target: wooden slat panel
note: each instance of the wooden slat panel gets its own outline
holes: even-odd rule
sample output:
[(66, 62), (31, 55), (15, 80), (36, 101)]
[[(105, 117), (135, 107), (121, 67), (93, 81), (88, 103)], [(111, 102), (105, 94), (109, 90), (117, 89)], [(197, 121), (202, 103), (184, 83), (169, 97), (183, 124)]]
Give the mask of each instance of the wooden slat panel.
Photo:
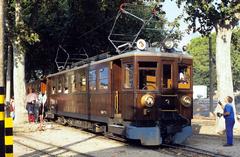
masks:
[(122, 110), (122, 115), (123, 119), (128, 120), (133, 120), (134, 118), (134, 96), (133, 91), (123, 91), (125, 92), (121, 92), (119, 95), (120, 100), (119, 101), (119, 105), (121, 112)]

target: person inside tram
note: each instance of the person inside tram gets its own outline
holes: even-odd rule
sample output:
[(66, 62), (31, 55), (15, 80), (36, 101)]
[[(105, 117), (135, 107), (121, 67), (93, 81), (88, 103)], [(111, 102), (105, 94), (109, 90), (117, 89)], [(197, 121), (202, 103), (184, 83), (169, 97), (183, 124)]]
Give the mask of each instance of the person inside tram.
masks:
[(186, 73), (184, 71), (180, 71), (179, 74), (179, 83), (187, 84), (188, 83)]

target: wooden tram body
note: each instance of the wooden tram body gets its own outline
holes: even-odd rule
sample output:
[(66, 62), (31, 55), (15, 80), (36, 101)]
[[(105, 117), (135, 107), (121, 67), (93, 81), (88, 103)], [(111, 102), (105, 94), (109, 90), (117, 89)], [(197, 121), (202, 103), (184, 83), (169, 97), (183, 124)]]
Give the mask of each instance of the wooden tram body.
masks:
[(80, 127), (97, 132), (102, 132), (121, 136), (130, 139), (140, 140), (143, 145), (158, 145), (164, 142), (182, 143), (191, 133), (191, 123), (193, 106), (192, 101), (192, 57), (187, 54), (176, 52), (161, 52), (154, 48), (152, 48), (144, 51), (135, 50), (98, 61), (92, 62), (56, 73), (47, 76), (47, 93), (49, 110), (48, 115), (52, 115), (62, 123)]

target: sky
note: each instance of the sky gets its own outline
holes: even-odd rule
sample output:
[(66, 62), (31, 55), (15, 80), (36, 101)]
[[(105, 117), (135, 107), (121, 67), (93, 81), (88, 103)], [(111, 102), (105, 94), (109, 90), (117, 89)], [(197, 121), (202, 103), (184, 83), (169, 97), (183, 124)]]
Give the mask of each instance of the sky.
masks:
[[(163, 4), (163, 9), (166, 13), (166, 18), (167, 16), (168, 21), (172, 22), (177, 16), (181, 14), (182, 11), (183, 10), (178, 8), (175, 2), (168, 0), (166, 0)], [(185, 45), (187, 45), (190, 41), (192, 39), (199, 36), (199, 34), (195, 33), (194, 34), (192, 33), (189, 34), (185, 33), (182, 39), (179, 44), (179, 48), (180, 48)], [(180, 22), (180, 27), (181, 31), (183, 31), (187, 29), (187, 25), (182, 19)]]

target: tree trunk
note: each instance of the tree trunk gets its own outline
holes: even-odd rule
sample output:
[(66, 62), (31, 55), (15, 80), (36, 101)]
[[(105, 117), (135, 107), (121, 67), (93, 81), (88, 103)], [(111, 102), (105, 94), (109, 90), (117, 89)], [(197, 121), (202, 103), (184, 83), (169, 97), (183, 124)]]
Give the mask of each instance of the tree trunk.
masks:
[(4, 87), (4, 1), (2, 0), (0, 0), (0, 87)]
[[(13, 69), (14, 81), (14, 93), (16, 108), (16, 116), (15, 123), (22, 123), (27, 119), (25, 107), (25, 99), (26, 95), (25, 84), (25, 53), (23, 47), (21, 46), (20, 35), (19, 36), (18, 32), (13, 45), (13, 53), (14, 65)], [(20, 4), (20, 0), (16, 0), (15, 7), (15, 25), (18, 30), (21, 20), (20, 14), (21, 10)]]
[[(4, 1), (2, 0), (0, 2), (0, 82), (1, 92), (2, 92), (2, 88), (4, 87), (4, 46), (3, 48), (4, 42), (4, 17)], [(4, 144), (5, 133), (3, 132), (5, 131), (4, 124), (4, 120), (2, 116), (1, 115), (0, 122), (0, 144), (1, 142), (0, 151), (0, 156), (4, 156), (5, 154), (5, 148), (3, 144)], [(0, 110), (0, 114), (4, 113), (4, 106), (3, 101), (1, 96), (0, 100), (1, 101), (0, 105), (1, 107)], [(0, 93), (2, 96), (3, 94), (3, 93)]]
[(231, 60), (231, 55), (230, 51), (231, 41), (232, 31), (231, 29), (223, 28), (219, 27), (216, 38), (216, 60), (217, 80), (217, 85), (218, 97), (221, 101), (222, 100), (227, 96), (232, 96), (233, 98), (233, 83), (232, 79)]
[[(11, 88), (12, 72), (12, 46), (8, 45), (7, 50), (7, 64), (6, 79), (6, 97), (5, 99), (6, 105), (10, 105), (11, 90), (12, 86)], [(10, 110), (7, 110), (7, 115), (9, 118), (10, 114)], [(9, 44), (11, 44), (10, 41)], [(9, 107), (8, 109), (10, 109)]]
[[(223, 103), (223, 99), (227, 96), (230, 96), (234, 98), (233, 91), (232, 68), (231, 70), (231, 55), (230, 50), (231, 42), (232, 30), (231, 28), (219, 27), (218, 28), (216, 36), (216, 62), (217, 82), (217, 93), (218, 99), (222, 101)], [(217, 131), (221, 132), (224, 128), (225, 130), (225, 123), (224, 119), (219, 120), (217, 117)], [(233, 106), (235, 114), (236, 112), (235, 105), (233, 101)], [(219, 130), (218, 130), (220, 125), (221, 127), (222, 129), (221, 129)], [(236, 115), (235, 118), (236, 120)]]

